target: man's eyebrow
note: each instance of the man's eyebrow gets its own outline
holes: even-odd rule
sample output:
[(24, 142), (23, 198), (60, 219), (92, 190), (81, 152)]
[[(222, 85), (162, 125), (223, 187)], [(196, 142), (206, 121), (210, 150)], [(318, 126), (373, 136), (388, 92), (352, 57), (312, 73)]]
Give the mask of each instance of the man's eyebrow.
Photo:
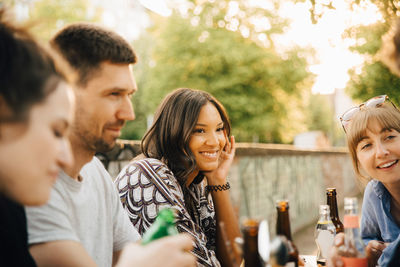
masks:
[(130, 89), (118, 87), (115, 87), (107, 89), (104, 91), (109, 92), (126, 92), (134, 94), (137, 90), (136, 88)]

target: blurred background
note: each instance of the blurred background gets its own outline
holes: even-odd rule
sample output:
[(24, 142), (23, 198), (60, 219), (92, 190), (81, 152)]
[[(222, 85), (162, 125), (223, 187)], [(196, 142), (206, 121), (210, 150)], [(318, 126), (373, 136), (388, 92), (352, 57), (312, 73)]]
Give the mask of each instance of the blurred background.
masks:
[[(345, 145), (345, 139), (338, 118), (347, 109), (376, 95), (387, 94), (394, 103), (400, 103), (400, 79), (393, 75), (379, 60), (378, 56), (382, 43), (382, 37), (390, 28), (399, 11), (400, 2), (390, 0), (111, 0), (0, 0), (0, 5), (11, 6), (18, 21), (32, 25), (33, 33), (45, 43), (62, 27), (70, 22), (85, 21), (99, 23), (121, 34), (132, 44), (140, 60), (133, 68), (139, 90), (132, 99), (137, 119), (126, 124), (121, 139), (140, 140), (151, 122), (155, 109), (165, 95), (177, 87), (192, 87), (210, 92), (224, 104), (232, 121), (233, 133), (239, 143), (234, 164), (230, 171), (231, 194), (240, 217), (260, 216), (268, 219), (271, 227), (276, 220), (274, 202), (278, 199), (290, 199), (292, 230), (301, 254), (315, 254), (316, 247), (312, 237), (318, 216), (318, 205), (326, 202), (325, 187), (336, 187), (338, 192), (339, 213), (343, 216), (342, 201), (344, 196), (361, 196), (363, 189), (356, 179)], [(121, 141), (125, 144), (100, 157), (113, 177), (141, 150), (137, 141)]]
[(381, 36), (389, 30), (389, 25), (399, 11), (399, 1), (378, 0), (168, 0), (4, 0), (0, 4), (12, 7), (17, 20), (34, 24), (33, 33), (45, 42), (59, 29), (70, 22), (87, 21), (99, 23), (118, 32), (131, 42), (139, 57), (139, 62), (133, 67), (140, 91), (132, 98), (137, 119), (127, 124), (123, 132), (123, 139), (137, 140), (142, 137), (158, 104), (167, 93), (178, 87), (189, 87), (209, 91), (225, 105), (233, 125), (233, 134), (238, 142), (292, 144), (302, 148), (327, 148), (346, 145), (338, 118), (346, 109), (375, 95), (386, 94), (397, 104), (400, 97), (400, 79), (393, 75), (375, 56), (381, 45)]

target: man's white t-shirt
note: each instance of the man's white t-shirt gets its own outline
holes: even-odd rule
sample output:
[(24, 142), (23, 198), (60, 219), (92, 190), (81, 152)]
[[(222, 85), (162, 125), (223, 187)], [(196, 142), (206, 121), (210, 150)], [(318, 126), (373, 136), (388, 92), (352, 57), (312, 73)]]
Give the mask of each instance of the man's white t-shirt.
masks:
[(88, 253), (99, 266), (111, 267), (112, 263), (112, 258), (113, 252), (121, 250), (127, 242), (140, 240), (140, 236), (136, 230), (132, 225), (126, 213), (121, 204), (118, 193), (114, 185), (110, 176), (100, 161), (95, 156), (92, 161), (85, 165), (82, 169), (80, 175), (83, 179), (79, 181), (73, 179), (63, 172), (59, 176), (52, 190), (50, 200), (46, 205), (38, 207), (26, 207), (28, 226), (28, 242), (31, 244), (61, 240), (73, 240), (81, 243)]

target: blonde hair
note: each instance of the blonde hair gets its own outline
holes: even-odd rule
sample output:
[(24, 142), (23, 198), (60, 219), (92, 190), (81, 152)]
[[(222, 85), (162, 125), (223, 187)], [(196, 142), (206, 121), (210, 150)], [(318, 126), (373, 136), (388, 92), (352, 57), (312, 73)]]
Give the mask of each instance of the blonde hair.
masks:
[(378, 122), (382, 129), (396, 130), (396, 131), (400, 132), (400, 111), (394, 107), (391, 103), (385, 103), (377, 107), (362, 108), (352, 119), (349, 126), (346, 130), (347, 132), (346, 134), (348, 147), (352, 160), (355, 171), (359, 179), (366, 181), (371, 179), (362, 174), (360, 168), (357, 156), (357, 147), (359, 143), (365, 135), (367, 130), (369, 126), (372, 121)]

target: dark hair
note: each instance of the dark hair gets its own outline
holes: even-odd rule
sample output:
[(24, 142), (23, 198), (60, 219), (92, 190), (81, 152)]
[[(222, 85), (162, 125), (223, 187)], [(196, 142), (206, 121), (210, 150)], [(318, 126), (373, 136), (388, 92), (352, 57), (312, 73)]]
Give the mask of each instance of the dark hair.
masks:
[[(34, 39), (25, 28), (14, 26), (7, 22), (5, 9), (0, 9), (0, 101), (0, 122), (18, 122), (27, 120), (30, 109), (33, 105), (43, 101), (57, 86), (60, 81), (64, 79), (57, 71), (53, 60), (48, 53)], [(8, 109), (11, 112), (3, 112)]]
[(229, 119), (225, 110), (221, 103), (210, 94), (203, 91), (185, 88), (175, 90), (166, 96), (156, 111), (153, 124), (142, 139), (141, 146), (142, 151), (145, 156), (158, 159), (164, 162), (174, 174), (185, 193), (186, 193), (185, 183), (188, 175), (196, 169), (196, 163), (195, 158), (189, 147), (189, 141), (198, 119), (201, 108), (208, 103), (213, 104), (218, 111), (224, 124), (224, 127), (228, 136), (230, 135), (231, 127)]
[(92, 24), (82, 23), (76, 23), (67, 26), (57, 33), (50, 42), (52, 46), (62, 54), (62, 55), (78, 73), (79, 78), (77, 83), (85, 84), (93, 73), (99, 68), (101, 63), (105, 62), (109, 62), (117, 64), (127, 64), (136, 63), (137, 59), (135, 53), (130, 45), (120, 36), (113, 32)]

